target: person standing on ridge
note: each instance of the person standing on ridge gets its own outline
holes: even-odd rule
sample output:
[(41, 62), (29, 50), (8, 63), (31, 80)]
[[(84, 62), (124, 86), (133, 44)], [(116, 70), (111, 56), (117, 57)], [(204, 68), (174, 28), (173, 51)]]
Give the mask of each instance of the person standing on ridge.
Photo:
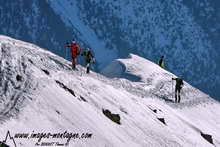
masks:
[(77, 57), (80, 53), (80, 47), (76, 42), (74, 39), (71, 43), (67, 43), (66, 46), (66, 47), (70, 48), (71, 52), (72, 62), (72, 69), (76, 70), (74, 69), (76, 69)]
[(184, 84), (182, 79), (180, 78), (173, 78), (171, 79), (176, 81), (175, 92), (175, 103), (180, 103), (180, 93), (182, 88)]
[(90, 71), (90, 67), (91, 63), (94, 63), (95, 61), (95, 59), (90, 49), (88, 47), (87, 50), (82, 53), (81, 56), (85, 56), (86, 69), (86, 73), (89, 73)]
[(160, 61), (159, 59), (158, 65), (163, 68), (165, 68), (164, 63), (164, 56), (161, 56)]

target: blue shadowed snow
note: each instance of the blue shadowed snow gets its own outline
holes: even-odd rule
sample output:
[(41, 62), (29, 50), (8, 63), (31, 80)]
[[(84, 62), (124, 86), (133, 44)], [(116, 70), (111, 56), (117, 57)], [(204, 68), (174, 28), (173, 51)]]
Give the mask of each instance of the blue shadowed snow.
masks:
[(141, 81), (141, 77), (138, 76), (128, 72), (125, 65), (121, 62), (116, 60), (114, 61), (109, 65), (101, 71), (102, 74), (110, 78), (123, 78), (133, 82), (139, 82)]

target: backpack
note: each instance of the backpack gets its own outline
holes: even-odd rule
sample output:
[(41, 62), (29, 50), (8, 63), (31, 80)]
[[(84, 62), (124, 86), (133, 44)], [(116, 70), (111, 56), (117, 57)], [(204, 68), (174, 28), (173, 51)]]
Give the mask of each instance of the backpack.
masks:
[(162, 59), (161, 58), (158, 62), (159, 66), (163, 68), (165, 68), (164, 64), (164, 60)]
[(184, 87), (183, 86), (183, 84), (184, 84), (182, 79), (179, 79), (180, 88)]

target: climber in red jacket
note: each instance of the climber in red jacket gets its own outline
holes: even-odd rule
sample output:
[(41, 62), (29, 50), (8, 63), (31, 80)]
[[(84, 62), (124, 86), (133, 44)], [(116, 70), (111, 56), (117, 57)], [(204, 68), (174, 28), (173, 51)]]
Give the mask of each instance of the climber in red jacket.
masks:
[(76, 43), (77, 42), (73, 40), (71, 43), (67, 43), (66, 46), (67, 47), (71, 49), (72, 63), (72, 68), (75, 69), (76, 69), (77, 57), (80, 53), (80, 46)]

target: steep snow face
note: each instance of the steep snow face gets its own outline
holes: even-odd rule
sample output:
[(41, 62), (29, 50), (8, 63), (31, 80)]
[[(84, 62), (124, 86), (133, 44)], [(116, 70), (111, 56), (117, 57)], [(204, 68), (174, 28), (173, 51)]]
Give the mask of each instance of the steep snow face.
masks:
[(73, 28), (77, 29), (79, 36), (90, 45), (95, 52), (101, 68), (106, 65), (114, 59), (120, 57), (125, 57), (130, 53), (135, 53), (156, 62), (161, 55), (165, 55), (166, 60), (166, 64), (169, 70), (179, 75), (181, 75), (188, 81), (194, 85), (214, 96), (218, 99), (220, 95), (218, 91), (220, 76), (218, 44), (219, 33), (219, 29), (216, 15), (219, 10), (216, 5), (218, 5), (217, 1), (210, 2), (206, 0), (196, 1), (191, 2), (170, 0), (166, 1), (142, 0), (129, 0), (125, 2), (121, 2), (112, 0), (109, 1), (95, 0), (84, 1), (78, 0), (73, 1), (69, 0), (63, 0), (62, 3), (58, 1), (48, 0), (50, 5), (58, 15), (60, 15), (64, 22)]
[[(85, 146), (95, 147), (112, 146), (116, 147), (127, 146), (131, 147), (152, 146), (198, 146), (211, 147), (213, 142), (216, 146), (220, 145), (220, 125), (219, 103), (209, 97), (185, 82), (181, 104), (174, 104), (172, 97), (172, 84), (171, 79), (174, 75), (165, 71), (153, 63), (143, 58), (131, 54), (129, 59), (119, 59), (114, 66), (121, 68), (115, 74), (116, 78), (107, 78), (99, 74), (92, 72), (89, 75), (85, 74), (85, 68), (77, 65), (78, 71), (71, 71), (71, 63), (61, 58), (34, 45), (2, 36), (0, 36), (1, 79), (0, 112), (0, 139), (3, 140), (9, 130), (17, 146), (21, 146), (28, 147), (38, 145), (47, 146), (45, 145), (59, 143), (68, 145), (72, 147)], [(68, 143), (66, 134), (64, 138), (50, 136), (56, 133), (79, 133), (79, 137), (73, 136)], [(37, 133), (52, 133), (39, 140), (39, 136), (32, 137)], [(29, 137), (19, 138), (16, 137), (15, 133), (26, 133)], [(201, 136), (201, 133), (211, 135), (212, 140), (208, 142), (205, 138)], [(113, 114), (104, 115), (103, 109), (107, 109)], [(13, 146), (13, 142), (9, 137), (6, 143)], [(106, 115), (117, 120), (118, 124), (109, 119)], [(81, 133), (88, 133), (90, 137), (83, 137)], [(104, 71), (106, 74), (112, 70), (110, 67)]]

